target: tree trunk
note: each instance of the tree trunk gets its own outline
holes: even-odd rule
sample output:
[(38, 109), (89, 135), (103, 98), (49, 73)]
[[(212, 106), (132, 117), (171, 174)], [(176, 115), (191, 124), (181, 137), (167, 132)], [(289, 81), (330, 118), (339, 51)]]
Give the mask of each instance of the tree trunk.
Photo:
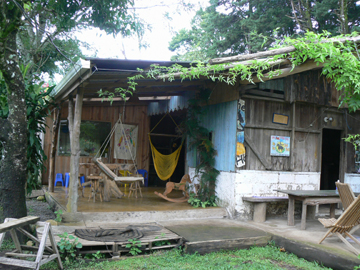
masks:
[(56, 152), (58, 137), (58, 132), (60, 124), (61, 112), (61, 103), (57, 109), (56, 107), (52, 131), (52, 137), (51, 150), (49, 164), (48, 188), (49, 192), (54, 192), (54, 188), (55, 170), (55, 164)]
[(25, 94), (25, 85), (23, 77), (19, 67), (19, 62), (16, 47), (17, 49), (16, 37), (21, 18), (21, 13), (20, 9), (14, 8), (9, 10), (7, 1), (2, 1), (0, 7), (2, 10), (0, 17), (0, 69), (3, 75), (8, 92), (7, 98), (9, 110), (8, 119), (0, 119), (0, 140), (2, 144), (3, 150), (2, 156), (0, 160), (0, 223), (7, 217), (18, 218), (27, 216), (25, 189), (25, 185), (27, 177), (26, 169), (27, 165), (27, 120)]
[(71, 147), (70, 170), (69, 193), (67, 207), (67, 211), (73, 213), (77, 212), (78, 188), (79, 165), (80, 155), (81, 150), (80, 147), (80, 130), (82, 110), (83, 96), (84, 88), (79, 88), (76, 97), (75, 110), (73, 114), (73, 105), (72, 96), (69, 100), (69, 114), (68, 118), (69, 120), (70, 142)]
[(346, 0), (339, 0), (340, 14), (339, 13), (340, 29), (340, 33), (346, 35), (344, 34), (349, 34), (348, 16), (348, 1)]

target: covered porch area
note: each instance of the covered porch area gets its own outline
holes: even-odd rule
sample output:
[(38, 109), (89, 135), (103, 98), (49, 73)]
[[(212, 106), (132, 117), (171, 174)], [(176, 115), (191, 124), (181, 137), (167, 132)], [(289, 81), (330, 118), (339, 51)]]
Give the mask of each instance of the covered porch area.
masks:
[[(78, 207), (78, 213), (66, 213), (66, 205), (68, 201), (68, 189), (64, 187), (55, 187), (54, 192), (46, 192), (47, 199), (51, 206), (57, 209), (62, 209), (64, 213), (63, 218), (64, 222), (85, 224), (91, 222), (115, 222), (119, 221), (134, 222), (145, 222), (161, 220), (178, 219), (187, 219), (194, 218), (198, 219), (211, 218), (223, 218), (227, 216), (226, 209), (221, 207), (201, 208), (193, 208), (188, 202), (177, 203), (169, 202), (154, 194), (154, 191), (161, 193), (165, 190), (161, 187), (142, 187), (142, 197), (138, 195), (137, 199), (134, 195), (129, 196), (129, 187), (122, 186), (120, 189), (124, 193), (124, 197), (118, 199), (112, 196), (110, 202), (101, 202), (99, 196), (96, 196), (95, 203), (92, 198), (88, 199), (91, 195), (91, 191), (90, 187), (84, 187), (84, 198), (79, 190)], [(183, 197), (181, 191), (175, 190), (168, 195), (169, 198), (178, 198)], [(45, 185), (44, 189), (48, 188)]]

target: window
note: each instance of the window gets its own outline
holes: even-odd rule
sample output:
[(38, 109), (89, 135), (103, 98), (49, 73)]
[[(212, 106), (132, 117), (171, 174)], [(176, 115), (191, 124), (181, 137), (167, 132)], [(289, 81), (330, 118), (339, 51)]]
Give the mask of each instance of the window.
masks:
[[(80, 128), (80, 140), (81, 156), (87, 156), (91, 157), (95, 156), (111, 131), (111, 122), (82, 121)], [(71, 154), (70, 147), (70, 143), (69, 130), (67, 120), (62, 120), (60, 124), (59, 132), (58, 155), (68, 156)], [(107, 156), (109, 151), (108, 147), (104, 152), (103, 156)]]

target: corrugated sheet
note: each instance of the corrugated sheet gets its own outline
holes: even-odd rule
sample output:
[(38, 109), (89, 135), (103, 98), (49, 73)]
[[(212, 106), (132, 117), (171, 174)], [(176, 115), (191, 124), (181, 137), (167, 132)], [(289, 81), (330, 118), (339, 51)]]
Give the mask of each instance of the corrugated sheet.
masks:
[[(237, 109), (237, 101), (228, 102), (212, 105), (205, 108), (206, 111), (201, 124), (212, 132), (212, 140), (217, 151), (217, 153), (215, 164), (215, 168), (221, 171), (235, 171), (236, 138), (236, 131)], [(187, 154), (188, 166), (195, 167), (196, 163), (196, 159), (194, 151), (188, 151)]]
[(192, 98), (194, 94), (191, 92), (184, 92), (186, 93), (182, 96), (173, 96), (169, 99), (171, 100), (161, 101), (151, 102), (148, 106), (148, 115), (154, 115), (179, 110), (181, 110), (188, 107), (188, 100)]

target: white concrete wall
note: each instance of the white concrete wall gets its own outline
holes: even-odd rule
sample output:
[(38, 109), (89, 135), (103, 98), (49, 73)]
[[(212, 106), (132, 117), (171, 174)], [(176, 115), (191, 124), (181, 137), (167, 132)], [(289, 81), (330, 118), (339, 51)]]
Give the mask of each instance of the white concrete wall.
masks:
[[(272, 171), (241, 170), (237, 172), (220, 172), (220, 174), (217, 181), (216, 194), (219, 199), (219, 204), (227, 209), (230, 217), (240, 219), (252, 219), (252, 204), (241, 201), (243, 196), (276, 196), (281, 197), (286, 195), (282, 193), (274, 191), (274, 189), (297, 190), (320, 190), (320, 172), (294, 172)], [(195, 183), (199, 183), (195, 176), (195, 168), (189, 168), (189, 173), (192, 179)]]
[(355, 174), (345, 173), (344, 182), (344, 183), (348, 183), (354, 192), (360, 192), (360, 174)]

